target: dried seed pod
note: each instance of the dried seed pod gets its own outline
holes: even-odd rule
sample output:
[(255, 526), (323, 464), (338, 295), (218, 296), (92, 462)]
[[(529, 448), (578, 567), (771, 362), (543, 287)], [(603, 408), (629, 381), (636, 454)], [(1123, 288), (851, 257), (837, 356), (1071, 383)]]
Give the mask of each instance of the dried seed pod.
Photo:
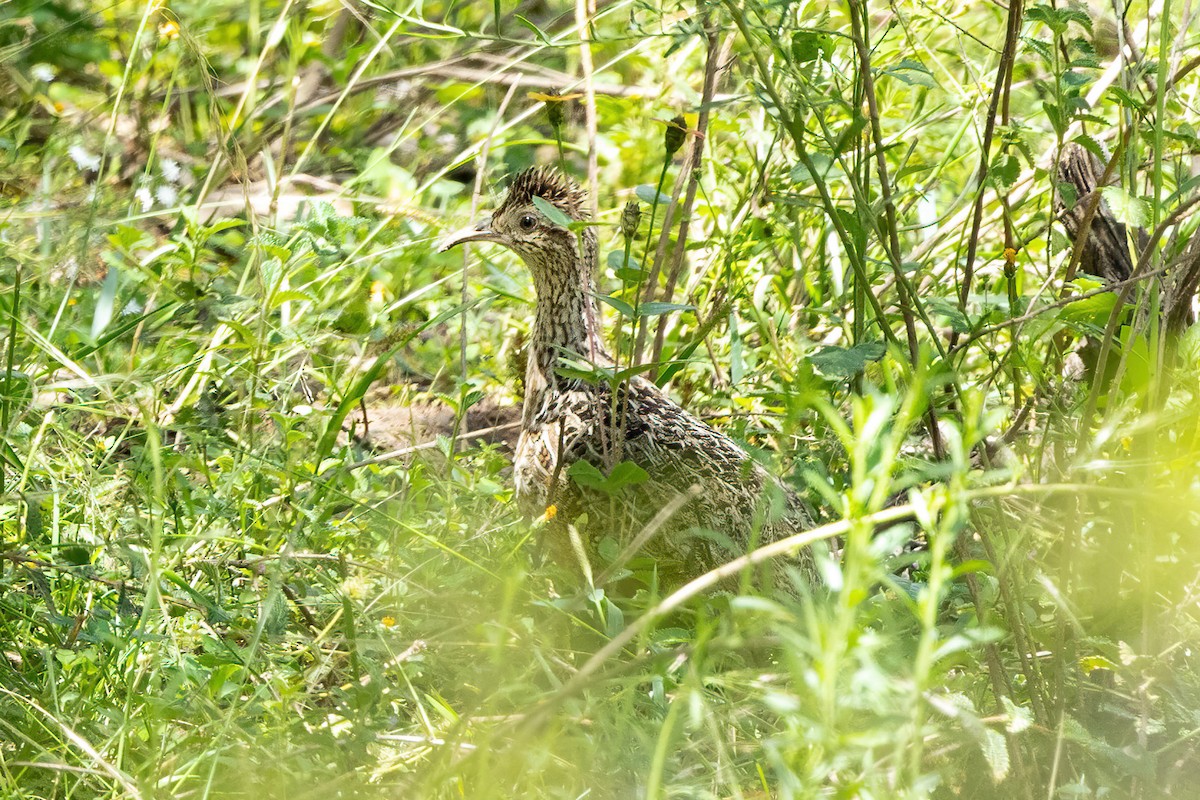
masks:
[(682, 115), (678, 115), (667, 123), (664, 139), (664, 145), (667, 159), (671, 158), (682, 146), (686, 139), (687, 131), (687, 124), (685, 119)]
[(625, 239), (631, 239), (636, 236), (641, 216), (640, 207), (638, 201), (630, 199), (625, 205), (620, 220), (620, 229)]

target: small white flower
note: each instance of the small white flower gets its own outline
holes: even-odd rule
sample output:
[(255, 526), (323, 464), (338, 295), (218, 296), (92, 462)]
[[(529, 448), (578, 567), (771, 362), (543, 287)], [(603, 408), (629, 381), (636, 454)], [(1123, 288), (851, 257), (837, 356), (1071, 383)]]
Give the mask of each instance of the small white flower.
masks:
[(91, 153), (81, 145), (76, 144), (71, 146), (68, 150), (68, 155), (76, 164), (78, 168), (85, 171), (96, 172), (100, 169), (101, 161), (99, 156)]
[(154, 203), (152, 194), (148, 188), (143, 186), (139, 188), (135, 191), (135, 197), (140, 203), (142, 212), (147, 212), (152, 208)]
[(411, 81), (400, 79), (391, 86), (385, 89), (385, 94), (389, 95), (393, 101), (403, 100), (409, 97), (412, 93), (414, 85)]
[(167, 158), (160, 161), (160, 168), (163, 176), (169, 183), (178, 183), (181, 173), (181, 169), (179, 165), (175, 160)]
[(179, 197), (178, 192), (174, 187), (164, 183), (155, 190), (155, 197), (162, 206), (168, 207), (172, 207), (177, 204)]
[(54, 67), (48, 64), (42, 63), (33, 65), (30, 69), (30, 77), (36, 81), (48, 83), (53, 81), (56, 76), (56, 71)]
[(120, 312), (121, 316), (125, 316), (136, 315), (142, 313), (144, 309), (144, 305), (136, 299), (131, 299)]

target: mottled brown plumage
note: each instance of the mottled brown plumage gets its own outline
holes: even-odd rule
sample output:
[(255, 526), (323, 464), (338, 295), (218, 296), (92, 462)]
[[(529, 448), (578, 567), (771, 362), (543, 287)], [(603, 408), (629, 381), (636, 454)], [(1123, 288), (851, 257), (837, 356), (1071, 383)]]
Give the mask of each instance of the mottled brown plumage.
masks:
[(1094, 201), (1098, 203), (1092, 215), (1080, 256), (1079, 269), (1084, 273), (1102, 278), (1108, 283), (1114, 283), (1130, 278), (1133, 269), (1126, 226), (1118, 221), (1103, 198), (1095, 198), (1094, 193), (1102, 191), (1101, 183), (1106, 165), (1095, 155), (1078, 144), (1072, 143), (1064, 147), (1059, 159), (1058, 182), (1072, 186), (1076, 198), (1070, 207), (1057, 189), (1054, 196), (1056, 214), (1060, 216), (1070, 238), (1075, 242), (1083, 231), (1088, 211)]
[[(556, 526), (587, 513), (589, 534), (615, 534), (625, 544), (638, 535), (658, 511), (692, 493), (665, 525), (647, 540), (640, 554), (654, 558), (657, 570), (668, 577), (690, 578), (745, 552), (755, 538), (766, 542), (808, 527), (812, 521), (797, 495), (755, 463), (738, 444), (682, 409), (651, 382), (638, 376), (621, 384), (614, 395), (611, 379), (590, 380), (560, 371), (565, 361), (589, 364), (595, 372), (611, 374), (616, 364), (604, 348), (594, 296), (599, 246), (594, 228), (588, 226), (577, 233), (555, 223), (535, 207), (534, 196), (545, 200), (574, 221), (586, 219), (586, 196), (578, 186), (556, 172), (538, 167), (517, 175), (495, 214), (476, 228), (450, 237), (442, 249), (473, 240), (501, 244), (519, 255), (531, 271), (537, 302), (526, 370), (522, 428), (514, 465), (517, 501), (529, 517), (540, 517), (552, 503), (557, 507)], [(648, 472), (648, 479), (627, 489), (616, 499), (568, 478), (571, 465), (584, 460), (606, 475), (619, 462), (630, 461)], [(811, 558), (805, 553), (801, 563), (811, 577)]]

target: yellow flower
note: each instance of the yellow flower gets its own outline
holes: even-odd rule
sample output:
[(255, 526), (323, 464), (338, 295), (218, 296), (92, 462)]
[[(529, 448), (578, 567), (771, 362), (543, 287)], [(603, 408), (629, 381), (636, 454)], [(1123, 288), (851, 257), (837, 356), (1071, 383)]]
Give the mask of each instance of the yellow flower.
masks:
[(544, 518), (547, 522), (551, 520), (556, 516), (557, 512), (557, 506), (551, 503), (546, 509), (544, 514)]
[(1127, 453), (1131, 451), (1132, 447), (1133, 439), (1129, 436), (1123, 436), (1120, 440), (1121, 447)]
[(158, 32), (161, 37), (169, 41), (172, 41), (178, 38), (180, 34), (180, 27), (177, 21), (171, 20), (167, 20), (159, 24), (158, 28)]
[(396, 619), (390, 615), (386, 615), (381, 618), (381, 623), (384, 627), (389, 629), (394, 628), (396, 624)]
[(375, 304), (382, 304), (384, 301), (386, 287), (382, 281), (376, 280), (370, 285), (370, 301)]
[(1004, 259), (1007, 263), (1011, 264), (1015, 263), (1017, 252), (1015, 248), (1009, 247), (1004, 249), (1003, 254)]
[(545, 102), (554, 102), (559, 103), (568, 101), (578, 99), (584, 96), (583, 94), (578, 92), (562, 95), (555, 93), (554, 94), (531, 91), (527, 93), (528, 97), (534, 100)]

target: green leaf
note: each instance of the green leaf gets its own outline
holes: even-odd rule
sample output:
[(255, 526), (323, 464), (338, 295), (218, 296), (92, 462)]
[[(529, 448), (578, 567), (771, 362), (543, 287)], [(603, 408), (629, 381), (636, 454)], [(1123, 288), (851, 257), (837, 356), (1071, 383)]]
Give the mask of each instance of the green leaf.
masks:
[(532, 31), (542, 44), (552, 47), (555, 46), (540, 29), (540, 28), (522, 15), (517, 14), (513, 16), (520, 24)]
[[(688, 344), (666, 361), (655, 382), (660, 388), (667, 385), (673, 377), (687, 365), (691, 356), (696, 350), (703, 339), (697, 339)], [(1198, 326), (1195, 330), (1200, 330)]]
[(616, 491), (625, 487), (640, 484), (650, 479), (648, 473), (641, 467), (629, 461), (623, 461), (615, 466), (608, 477), (609, 490)]
[(269, 308), (272, 310), (276, 309), (286, 302), (316, 302), (315, 298), (309, 294), (305, 292), (294, 290), (276, 292), (271, 298)]
[(635, 266), (631, 253), (628, 260), (623, 249), (610, 251), (607, 255), (606, 260), (607, 266), (611, 269), (616, 270), (627, 267)]
[(892, 76), (909, 85), (917, 85), (932, 89), (937, 89), (938, 85), (930, 70), (919, 61), (905, 57), (899, 64), (883, 69), (883, 74)]
[(682, 304), (663, 302), (647, 302), (641, 304), (637, 310), (637, 316), (642, 317), (646, 317), (657, 316), (677, 311), (694, 310), (694, 306), (687, 304)]
[(1109, 161), (1109, 155), (1104, 150), (1104, 146), (1085, 133), (1080, 133), (1078, 137), (1075, 137), (1075, 144), (1079, 145), (1091, 154), (1099, 159), (1101, 164)]
[(1110, 86), (1107, 90), (1107, 94), (1111, 94), (1119, 104), (1135, 111), (1142, 112), (1148, 108), (1148, 105), (1140, 99), (1121, 87), (1115, 86)]
[(816, 31), (798, 31), (792, 35), (791, 48), (793, 58), (796, 62), (803, 63), (814, 61), (823, 57), (827, 60), (833, 53), (833, 39), (827, 33)]
[(637, 316), (634, 309), (630, 304), (623, 300), (610, 295), (596, 294), (596, 298), (617, 311), (622, 315), (631, 319)]
[(580, 460), (572, 464), (567, 470), (567, 474), (573, 481), (582, 486), (590, 488), (599, 489), (604, 485), (606, 479), (602, 472), (594, 465), (584, 460)]
[(626, 487), (642, 483), (649, 479), (648, 473), (636, 464), (627, 461), (617, 464), (607, 477), (592, 463), (585, 461), (577, 461), (567, 469), (567, 475), (578, 485), (610, 495), (615, 494)]
[(1055, 185), (1059, 195), (1062, 199), (1064, 206), (1068, 209), (1073, 209), (1078, 200), (1078, 191), (1074, 184), (1067, 182), (1059, 182)]
[(1038, 53), (1047, 62), (1053, 62), (1054, 58), (1053, 50), (1048, 43), (1031, 36), (1022, 37), (1022, 43), (1027, 47)]
[[(1006, 727), (1008, 732), (1014, 734), (1019, 733), (1031, 727), (1034, 723), (1033, 715), (1029, 709), (1015, 704), (1006, 696), (1001, 696), (1001, 700), (1006, 712), (1009, 717), (1009, 721)], [(1080, 665), (1085, 674), (1089, 671), (1081, 660)]]
[(535, 207), (554, 224), (564, 227), (568, 227), (572, 224), (572, 220), (563, 212), (555, 206), (543, 198), (535, 196), (531, 198)]
[(1178, 350), (1181, 361), (1193, 370), (1200, 368), (1200, 325), (1192, 325), (1185, 332), (1180, 339)]
[(1061, 110), (1057, 104), (1049, 102), (1043, 102), (1042, 108), (1048, 120), (1057, 133), (1061, 135), (1067, 127)]
[(848, 348), (828, 345), (808, 358), (818, 370), (827, 376), (848, 378), (858, 374), (864, 370), (867, 363), (879, 360), (886, 351), (886, 346), (879, 342), (867, 342)]
[(1040, 4), (1026, 10), (1025, 16), (1027, 20), (1042, 22), (1056, 34), (1062, 35), (1066, 30), (1070, 17), (1063, 10), (1042, 4)]
[(34, 385), (31, 377), (23, 371), (13, 369), (10, 373), (5, 369), (0, 371), (0, 397), (14, 403), (23, 405), (31, 401), (34, 395)]
[(971, 329), (970, 321), (960, 308), (957, 303), (945, 298), (929, 298), (926, 302), (927, 307), (934, 313), (947, 319), (951, 326), (952, 330), (960, 334), (969, 333)]
[(1020, 174), (1020, 163), (1016, 157), (1007, 153), (1001, 153), (996, 158), (989, 171), (989, 176), (997, 187), (1006, 190), (1014, 185)]
[(64, 543), (60, 548), (59, 552), (65, 562), (74, 566), (83, 566), (91, 563), (91, 558), (92, 550), (89, 546), (75, 543)]
[(1072, 70), (1068, 70), (1062, 74), (1062, 78), (1063, 84), (1074, 89), (1080, 89), (1092, 82), (1092, 78), (1083, 73)]
[(835, 165), (834, 159), (822, 153), (812, 153), (809, 160), (816, 175), (802, 162), (797, 163), (790, 172), (790, 179), (795, 184), (811, 184), (819, 182), (823, 183), (827, 180)]
[(102, 285), (100, 294), (95, 309), (91, 329), (91, 335), (94, 339), (107, 327), (113, 316), (115, 297), (120, 275), (119, 269), (113, 264), (109, 269)]
[(744, 374), (743, 345), (736, 314), (731, 310), (729, 320), (730, 346), (730, 376), (731, 384), (735, 386), (740, 382)]
[(1081, 326), (1104, 329), (1117, 301), (1117, 296), (1113, 293), (1107, 292), (1082, 299), (1068, 304), (1061, 309), (1059, 318), (1073, 327), (1077, 329)]
[(639, 199), (646, 203), (651, 204), (657, 203), (664, 204), (670, 202), (670, 197), (660, 192), (653, 185), (644, 184), (636, 187), (635, 194)]
[(983, 728), (978, 737), (980, 749), (991, 770), (993, 780), (998, 783), (1006, 777), (1009, 771), (1010, 763), (1006, 740), (1002, 734), (989, 728)]
[(247, 224), (243, 219), (227, 219), (215, 222), (201, 229), (202, 234), (206, 236), (211, 236), (224, 231), (242, 227)]
[(1149, 217), (1149, 207), (1146, 201), (1131, 195), (1120, 186), (1107, 186), (1102, 188), (1102, 194), (1114, 216), (1119, 221), (1133, 227), (1142, 227)]

